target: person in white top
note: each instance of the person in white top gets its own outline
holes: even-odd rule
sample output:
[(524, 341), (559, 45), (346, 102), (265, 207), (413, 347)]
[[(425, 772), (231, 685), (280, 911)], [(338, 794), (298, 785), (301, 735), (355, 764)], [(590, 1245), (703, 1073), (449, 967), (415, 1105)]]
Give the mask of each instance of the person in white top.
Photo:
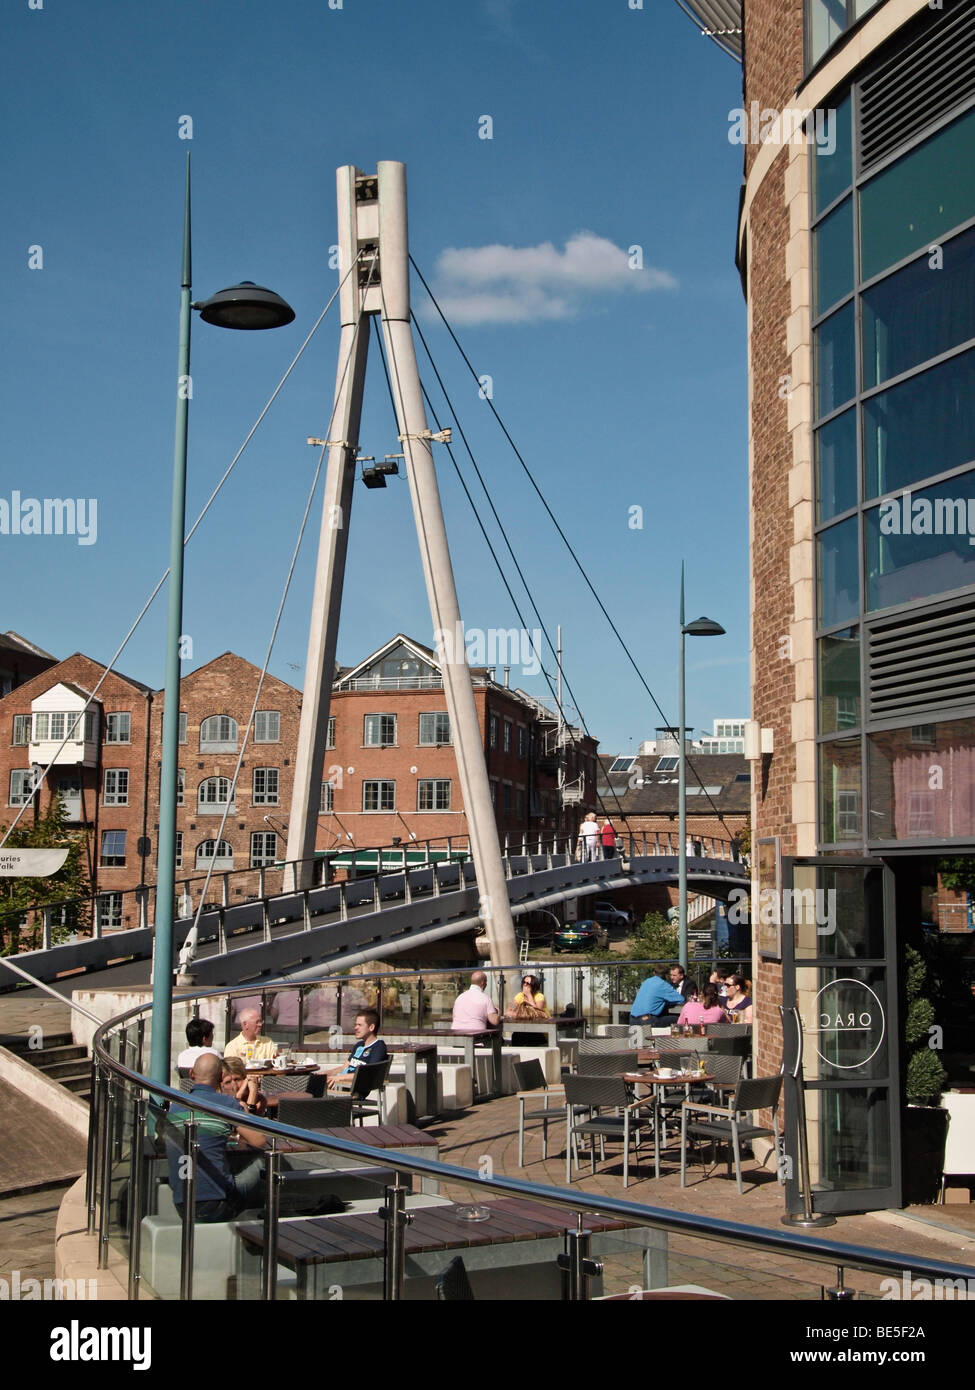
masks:
[(500, 1017), (498, 1010), (486, 992), (487, 978), (484, 972), (476, 971), (471, 976), (471, 983), (469, 989), (459, 995), (453, 1006), (452, 1025), (454, 1029), (470, 1031), (483, 1031), (498, 1025)]
[(579, 838), (580, 859), (584, 862), (594, 862), (601, 857), (600, 847), (599, 829), (595, 813), (590, 811), (585, 817), (580, 827)]
[(199, 1055), (209, 1053), (219, 1058), (220, 1054), (213, 1046), (214, 1024), (210, 1021), (200, 1017), (189, 1019), (185, 1029), (188, 1046), (177, 1056), (177, 1068), (191, 1068)]

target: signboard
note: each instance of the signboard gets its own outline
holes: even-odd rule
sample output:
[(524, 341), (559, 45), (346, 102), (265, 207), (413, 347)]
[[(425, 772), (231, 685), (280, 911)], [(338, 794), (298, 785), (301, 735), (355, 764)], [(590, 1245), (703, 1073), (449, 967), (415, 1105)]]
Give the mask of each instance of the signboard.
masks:
[(0, 850), (0, 877), (48, 877), (59, 871), (65, 863), (69, 850), (65, 848)]
[[(758, 900), (760, 904), (773, 903), (777, 906), (781, 901), (782, 876), (781, 853), (781, 841), (779, 837), (761, 838), (756, 841), (756, 868), (758, 879)], [(781, 913), (777, 910), (770, 912), (760, 911), (754, 924), (758, 953), (761, 958), (780, 960), (782, 955), (781, 932), (782, 928)]]

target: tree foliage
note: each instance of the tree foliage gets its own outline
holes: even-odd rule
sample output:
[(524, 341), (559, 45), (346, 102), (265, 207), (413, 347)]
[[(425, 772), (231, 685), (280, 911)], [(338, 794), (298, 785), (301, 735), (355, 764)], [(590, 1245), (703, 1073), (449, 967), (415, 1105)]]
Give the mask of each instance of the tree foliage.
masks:
[[(0, 878), (0, 954), (10, 954), (39, 947), (42, 937), (42, 918), (40, 914), (26, 927), (20, 926), (23, 916), (45, 905), (73, 904), (64, 914), (69, 920), (52, 928), (52, 941), (62, 940), (74, 930), (90, 924), (90, 886), (83, 837), (71, 835), (67, 829), (67, 815), (60, 797), (53, 797), (46, 811), (28, 824), (25, 818), (6, 840), (5, 848), (49, 848), (68, 847), (68, 856), (62, 868), (49, 877), (22, 877)], [(0, 827), (0, 838), (7, 828)]]
[(938, 862), (938, 872), (944, 887), (952, 891), (975, 893), (975, 856), (941, 858)]
[(929, 1031), (935, 1020), (935, 1009), (929, 996), (928, 969), (922, 954), (907, 944), (904, 952), (906, 1012), (904, 1032), (908, 1048), (905, 1084), (907, 1100), (914, 1104), (937, 1105), (946, 1079), (946, 1073), (935, 1050), (929, 1046), (931, 1035)]

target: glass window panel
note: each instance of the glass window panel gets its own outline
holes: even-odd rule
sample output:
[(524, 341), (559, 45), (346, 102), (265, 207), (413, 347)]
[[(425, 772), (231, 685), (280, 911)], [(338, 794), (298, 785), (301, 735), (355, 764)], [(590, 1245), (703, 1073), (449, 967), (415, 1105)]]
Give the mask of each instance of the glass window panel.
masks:
[(826, 1087), (822, 1089), (807, 1088), (806, 1099), (807, 1124), (814, 1145), (818, 1141), (818, 1155), (812, 1155), (814, 1185), (819, 1191), (885, 1188), (891, 1184), (890, 1093), (886, 1086), (852, 1088)]
[[(975, 831), (975, 719), (940, 722), (927, 728), (934, 734), (933, 743), (918, 744), (915, 727), (884, 731), (868, 738), (868, 757), (871, 840), (969, 839)], [(941, 770), (932, 778), (933, 765)]]
[(864, 468), (867, 499), (910, 486), (918, 480), (960, 466), (975, 458), (975, 350), (961, 354), (864, 402)]
[(947, 242), (940, 250), (940, 260), (925, 252), (921, 257), (867, 291), (863, 297), (863, 386), (867, 390), (975, 337), (975, 228)]
[(864, 280), (869, 279), (975, 215), (975, 111), (971, 111), (880, 173), (860, 190), (861, 273)]
[(847, 0), (808, 0), (809, 61), (812, 66), (820, 59), (830, 46), (845, 31), (847, 19)]
[(817, 415), (821, 417), (828, 414), (853, 397), (856, 387), (854, 325), (854, 306), (852, 301), (822, 323), (815, 331), (816, 372), (817, 376)]
[(922, 490), (901, 492), (865, 514), (866, 576), (866, 608), (872, 610), (904, 603), (975, 584), (975, 549), (970, 540), (975, 537), (975, 470)]
[(860, 642), (857, 628), (849, 628), (820, 639), (818, 645), (818, 695), (819, 729), (821, 733), (833, 733), (856, 727), (860, 724)]
[(849, 844), (862, 842), (862, 819), (860, 813), (861, 787), (861, 752), (859, 738), (837, 740), (820, 745), (820, 839), (823, 844)]
[(815, 435), (818, 519), (825, 521), (857, 504), (857, 456), (856, 411), (851, 409), (819, 429)]
[(857, 616), (859, 609), (858, 557), (857, 537), (858, 533), (857, 518), (853, 516), (817, 536), (818, 562), (817, 570), (818, 580), (819, 622), (820, 627), (828, 627)]
[(813, 234), (816, 298), (815, 311), (818, 316), (852, 290), (854, 281), (854, 251), (852, 198), (848, 198), (823, 221), (818, 225)]
[[(821, 131), (827, 138), (813, 145), (814, 165), (815, 214), (817, 215), (851, 185), (853, 176), (852, 141), (852, 103), (849, 94), (834, 108), (827, 108)], [(835, 133), (835, 141), (831, 138)]]

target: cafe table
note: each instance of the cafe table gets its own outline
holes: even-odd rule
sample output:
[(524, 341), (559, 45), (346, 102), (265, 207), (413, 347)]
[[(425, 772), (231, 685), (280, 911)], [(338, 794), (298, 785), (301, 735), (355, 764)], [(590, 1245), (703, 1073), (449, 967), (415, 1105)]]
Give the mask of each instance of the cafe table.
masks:
[(646, 1070), (635, 1073), (623, 1073), (623, 1080), (630, 1086), (647, 1086), (652, 1088), (651, 1108), (653, 1119), (655, 1162), (655, 1177), (659, 1179), (660, 1173), (659, 1161), (660, 1145), (659, 1141), (661, 1120), (660, 1100), (662, 1092), (669, 1088), (684, 1087), (685, 1099), (689, 1098), (691, 1085), (707, 1084), (715, 1080), (708, 1072), (678, 1073), (664, 1076), (653, 1070)]
[[(406, 1274), (402, 1293), (405, 1299), (435, 1299), (435, 1280), (457, 1254), (462, 1257), (478, 1296), (496, 1299), (554, 1300), (561, 1297), (561, 1273), (556, 1262), (565, 1249), (565, 1231), (576, 1227), (576, 1212), (520, 1198), (505, 1197), (477, 1203), (488, 1219), (477, 1221), (463, 1219), (468, 1206), (447, 1203), (416, 1208), (404, 1232)], [(298, 1299), (378, 1299), (382, 1297), (385, 1222), (379, 1212), (285, 1221), (278, 1226), (277, 1262), (295, 1273)], [(583, 1226), (592, 1233), (591, 1250), (593, 1257), (619, 1255), (626, 1246), (640, 1255), (644, 1285), (661, 1287), (667, 1284), (667, 1234), (638, 1223), (585, 1213)], [(237, 1297), (243, 1299), (259, 1297), (264, 1244), (263, 1223), (238, 1223)], [(601, 1278), (593, 1277), (592, 1293), (601, 1293)]]

